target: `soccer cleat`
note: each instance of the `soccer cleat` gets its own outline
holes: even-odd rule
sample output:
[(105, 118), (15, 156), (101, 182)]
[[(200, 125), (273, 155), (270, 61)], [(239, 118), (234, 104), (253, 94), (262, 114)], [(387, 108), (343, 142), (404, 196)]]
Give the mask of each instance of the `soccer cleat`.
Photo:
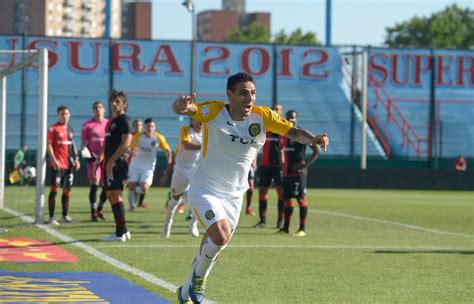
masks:
[(245, 214), (246, 213), (248, 215), (252, 216), (256, 216), (256, 214), (251, 207), (247, 207), (246, 210)]
[(206, 278), (200, 277), (197, 276), (194, 271), (191, 284), (189, 288), (189, 293), (191, 300), (195, 303), (202, 303), (203, 300), (205, 295), (205, 290)]
[(50, 217), (48, 221), (48, 224), (58, 226), (61, 224), (55, 219), (54, 215), (53, 217)]
[(278, 230), (277, 233), (278, 234), (289, 234), (289, 230), (287, 229), (282, 228)]
[(170, 223), (165, 223), (162, 230), (161, 235), (164, 238), (170, 238), (171, 227), (172, 225), (172, 221), (168, 222)]
[(101, 219), (102, 220), (106, 220), (103, 212), (101, 211), (97, 211), (96, 214), (97, 218)]
[(185, 208), (184, 204), (180, 204), (177, 209), (177, 211), (179, 214), (183, 214), (185, 209)]
[(131, 238), (131, 234), (128, 230), (123, 236), (125, 236), (125, 238), (126, 240), (130, 240)]
[(186, 216), (185, 220), (188, 221), (190, 221), (192, 219), (192, 215), (190, 214), (187, 216)]
[(253, 227), (256, 228), (266, 228), (267, 226), (266, 222), (262, 221), (260, 221)]
[(195, 224), (191, 223), (189, 226), (189, 231), (191, 236), (195, 237), (199, 237), (199, 230), (197, 226), (197, 222), (193, 223)]
[(73, 220), (70, 216), (66, 215), (67, 216), (62, 216), (61, 221), (63, 223), (73, 223)]
[(95, 213), (91, 214), (91, 221), (93, 222), (97, 222), (98, 221), (97, 217)]
[(125, 242), (127, 239), (125, 234), (121, 236), (116, 236), (115, 232), (114, 234), (113, 234), (109, 236), (104, 238), (103, 241), (108, 242)]
[(293, 236), (298, 237), (302, 237), (306, 236), (306, 234), (304, 230), (298, 230), (297, 232), (293, 234)]
[(194, 303), (190, 300), (185, 300), (183, 299), (181, 293), (182, 287), (183, 286), (179, 287), (176, 291), (178, 298), (178, 303), (181, 304), (191, 304)]
[(141, 208), (149, 208), (149, 205), (145, 203), (141, 203), (143, 204), (138, 204), (138, 207)]

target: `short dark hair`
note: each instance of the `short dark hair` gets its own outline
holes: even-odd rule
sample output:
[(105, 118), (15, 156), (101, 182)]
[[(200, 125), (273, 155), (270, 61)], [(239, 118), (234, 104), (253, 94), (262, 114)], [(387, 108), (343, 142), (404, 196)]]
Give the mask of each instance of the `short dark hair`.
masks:
[(152, 118), (147, 118), (146, 120), (145, 118), (144, 124), (153, 123), (155, 123), (156, 124), (154, 119)]
[(115, 100), (116, 99), (122, 99), (125, 105), (125, 110), (127, 110), (128, 106), (128, 101), (126, 93), (124, 91), (120, 91), (115, 89), (113, 89), (110, 95), (109, 102), (109, 103)]
[(243, 72), (239, 72), (239, 73), (233, 75), (228, 78), (227, 83), (227, 90), (229, 90), (233, 91), (238, 83), (245, 82), (250, 82), (254, 83), (254, 78), (251, 74)]
[(60, 105), (57, 109), (57, 113), (58, 115), (61, 111), (68, 110), (69, 112), (69, 107), (65, 105)]
[(286, 112), (286, 119), (290, 119), (288, 118), (292, 115), (291, 114), (295, 113), (296, 115), (296, 117), (298, 117), (298, 113), (294, 110), (290, 110)]
[(102, 105), (103, 108), (103, 106), (102, 102), (98, 101), (97, 101), (93, 103), (92, 108), (93, 109), (98, 105)]

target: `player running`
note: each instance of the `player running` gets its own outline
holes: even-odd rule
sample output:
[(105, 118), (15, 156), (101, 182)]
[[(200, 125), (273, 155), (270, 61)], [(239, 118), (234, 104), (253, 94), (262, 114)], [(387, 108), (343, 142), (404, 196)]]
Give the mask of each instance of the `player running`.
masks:
[(62, 105), (57, 108), (58, 122), (52, 125), (48, 131), (47, 140), (47, 152), (50, 159), (51, 173), (50, 182), (51, 186), (48, 200), (49, 214), (49, 219), (48, 223), (54, 225), (60, 225), (55, 216), (56, 196), (60, 186), (63, 190), (61, 199), (62, 205), (62, 215), (61, 222), (66, 223), (72, 223), (72, 218), (68, 215), (69, 199), (74, 177), (74, 169), (79, 170), (80, 166), (77, 150), (74, 140), (74, 131), (69, 125), (70, 114), (69, 107)]
[(172, 161), (172, 156), (170, 148), (164, 136), (156, 131), (156, 122), (151, 118), (145, 119), (145, 130), (136, 134), (133, 137), (130, 148), (132, 152), (132, 156), (129, 169), (129, 177), (128, 181), (129, 197), (130, 210), (134, 210), (136, 201), (135, 200), (134, 192), (142, 194), (146, 194), (153, 181), (154, 172), (156, 163), (156, 158), (158, 151), (163, 150), (166, 154), (168, 167)]
[[(106, 196), (104, 186), (102, 189), (97, 210), (96, 211), (97, 194), (97, 190), (103, 179), (103, 171), (101, 167), (97, 167), (94, 173), (94, 164), (97, 159), (104, 144), (105, 136), (105, 129), (109, 119), (104, 118), (105, 109), (103, 105), (100, 101), (97, 101), (92, 104), (93, 118), (85, 122), (82, 127), (81, 138), (81, 151), (84, 151), (82, 156), (87, 159), (87, 177), (89, 181), (90, 188), (89, 193), (89, 198), (91, 217), (91, 221), (95, 222), (98, 218), (105, 219), (102, 211), (104, 203), (106, 202)], [(87, 153), (90, 153), (87, 158), (83, 155)]]
[[(180, 133), (180, 143), (177, 149), (174, 168), (171, 183), (171, 195), (167, 204), (167, 213), (163, 229), (161, 235), (165, 238), (169, 238), (173, 221), (173, 217), (177, 208), (182, 202), (183, 197), (189, 188), (190, 182), (189, 180), (199, 158), (202, 144), (202, 123), (192, 119), (191, 126), (183, 126)], [(199, 231), (197, 225), (197, 219), (194, 215), (189, 226), (190, 234), (195, 237), (199, 236)]]
[[(305, 229), (306, 221), (308, 210), (308, 205), (305, 197), (306, 191), (307, 168), (314, 162), (315, 162), (320, 153), (319, 146), (310, 146), (313, 150), (313, 152), (309, 159), (305, 162), (305, 153), (306, 145), (300, 143), (294, 140), (287, 138), (286, 137), (283, 146), (285, 161), (283, 173), (283, 196), (285, 208), (284, 215), (284, 226), (277, 232), (282, 233), (289, 233), (290, 221), (294, 208), (292, 198), (296, 198), (300, 209), (300, 225), (298, 231), (292, 235), (302, 237), (306, 236)], [(291, 110), (286, 113), (286, 119), (293, 123), (294, 126), (297, 126), (297, 111)]]
[(191, 302), (200, 303), (204, 300), (206, 280), (219, 255), (229, 242), (236, 229), (242, 207), (243, 195), (248, 188), (247, 177), (252, 162), (264, 144), (266, 131), (270, 131), (300, 142), (304, 144), (319, 145), (326, 149), (330, 138), (325, 134), (314, 136), (305, 130), (294, 127), (291, 123), (267, 107), (255, 105), (256, 97), (256, 90), (253, 76), (246, 73), (239, 73), (229, 77), (227, 83), (227, 96), (230, 102), (226, 104), (222, 101), (209, 101), (201, 103), (193, 103), (197, 95), (179, 97), (173, 104), (173, 111), (178, 115), (187, 115), (196, 120), (203, 122), (203, 144), (200, 160), (192, 177), (188, 197), (189, 204), (195, 215), (206, 230), (199, 250), (192, 264), (191, 272), (183, 286), (179, 287), (177, 291), (179, 303)]

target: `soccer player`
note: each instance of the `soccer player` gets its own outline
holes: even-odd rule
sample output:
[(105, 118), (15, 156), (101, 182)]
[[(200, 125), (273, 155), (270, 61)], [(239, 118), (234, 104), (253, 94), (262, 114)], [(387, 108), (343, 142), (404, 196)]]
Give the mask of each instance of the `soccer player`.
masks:
[(19, 171), (22, 186), (24, 183), (25, 174), (24, 170), (26, 166), (25, 155), (25, 154), (27, 150), (27, 145), (23, 144), (19, 150), (15, 153), (14, 160), (14, 169)]
[[(259, 213), (260, 221), (254, 226), (257, 228), (265, 228), (267, 225), (266, 216), (268, 201), (268, 190), (273, 184), (276, 188), (278, 199), (278, 212), (277, 229), (283, 228), (283, 220), (284, 206), (282, 196), (282, 169), (283, 157), (282, 144), (284, 140), (284, 136), (267, 131), (266, 137), (266, 141), (263, 147), (262, 154), (259, 164)], [(282, 106), (278, 103), (274, 103), (273, 110), (281, 116), (283, 111)]]
[(173, 104), (173, 111), (178, 115), (187, 115), (196, 120), (203, 122), (203, 145), (200, 159), (191, 180), (191, 184), (188, 194), (189, 204), (195, 215), (206, 230), (199, 250), (192, 264), (191, 272), (184, 285), (178, 288), (177, 292), (180, 303), (189, 302), (200, 303), (204, 300), (206, 279), (221, 252), (228, 244), (237, 226), (243, 201), (243, 195), (248, 188), (247, 178), (251, 165), (259, 150), (265, 144), (266, 130), (283, 135), (304, 144), (321, 145), (325, 150), (330, 140), (326, 134), (314, 136), (306, 130), (293, 127), (291, 123), (267, 107), (255, 105), (256, 95), (256, 90), (253, 76), (246, 73), (239, 73), (229, 77), (227, 81), (227, 96), (229, 100), (229, 105), (222, 101), (209, 101), (195, 104), (196, 94), (180, 96)]
[[(279, 231), (279, 233), (289, 233), (290, 221), (294, 207), (292, 200), (292, 198), (296, 198), (300, 209), (300, 225), (298, 230), (293, 236), (303, 237), (306, 235), (305, 230), (306, 219), (308, 210), (308, 205), (305, 197), (306, 191), (306, 182), (307, 168), (314, 162), (315, 162), (320, 153), (319, 146), (311, 146), (313, 152), (309, 159), (305, 161), (305, 153), (306, 145), (286, 137), (283, 145), (285, 164), (284, 162), (283, 183), (283, 197), (285, 209), (284, 212), (284, 226)], [(297, 124), (297, 111), (291, 110), (286, 113), (286, 119), (290, 121), (296, 128)]]
[(127, 178), (128, 169), (127, 156), (126, 152), (128, 151), (132, 137), (132, 131), (130, 118), (125, 114), (128, 104), (127, 95), (122, 91), (113, 90), (109, 100), (111, 109), (113, 114), (106, 127), (106, 134), (104, 147), (100, 157), (96, 163), (96, 167), (102, 160), (105, 167), (104, 186), (105, 186), (107, 198), (111, 204), (116, 226), (116, 232), (103, 240), (106, 241), (125, 241), (130, 239), (131, 235), (126, 226), (125, 212), (122, 195), (124, 184)]
[(91, 217), (91, 219), (94, 223), (98, 218), (105, 219), (102, 211), (106, 198), (105, 190), (103, 186), (100, 196), (100, 200), (96, 211), (97, 193), (98, 188), (103, 178), (103, 172), (102, 167), (96, 167), (96, 171), (94, 173), (94, 164), (98, 158), (101, 150), (104, 144), (105, 136), (105, 129), (109, 119), (104, 118), (105, 109), (103, 105), (100, 101), (95, 101), (92, 106), (93, 118), (85, 122), (82, 127), (81, 138), (81, 151), (87, 150), (91, 156), (87, 160), (87, 177), (89, 181), (90, 188), (89, 193), (89, 198)]
[(61, 199), (62, 205), (62, 215), (61, 222), (66, 223), (72, 223), (72, 218), (68, 215), (69, 199), (74, 177), (73, 172), (74, 169), (79, 170), (80, 166), (77, 150), (74, 140), (74, 131), (69, 125), (70, 114), (69, 107), (62, 105), (57, 108), (58, 122), (52, 125), (48, 131), (47, 140), (47, 152), (50, 159), (51, 173), (50, 182), (51, 186), (48, 200), (49, 214), (49, 219), (48, 223), (54, 225), (60, 225), (55, 216), (56, 194), (61, 186), (63, 190)]
[(164, 136), (156, 131), (156, 122), (151, 118), (145, 119), (145, 130), (134, 135), (130, 147), (133, 157), (132, 155), (129, 171), (128, 187), (129, 191), (129, 198), (130, 210), (134, 211), (135, 205), (135, 197), (133, 193), (137, 192), (141, 194), (146, 194), (153, 181), (157, 153), (160, 149), (166, 153), (168, 165), (172, 162), (172, 156), (170, 148)]
[[(163, 229), (161, 235), (165, 238), (169, 238), (173, 221), (173, 217), (177, 208), (182, 202), (183, 195), (188, 191), (190, 182), (189, 179), (193, 171), (200, 156), (202, 141), (202, 123), (192, 119), (191, 126), (182, 126), (180, 134), (180, 143), (177, 149), (173, 173), (171, 183), (171, 195), (167, 204), (167, 213)], [(190, 235), (197, 237), (199, 236), (199, 231), (197, 225), (197, 219), (195, 216), (191, 218), (191, 222), (189, 226)]]

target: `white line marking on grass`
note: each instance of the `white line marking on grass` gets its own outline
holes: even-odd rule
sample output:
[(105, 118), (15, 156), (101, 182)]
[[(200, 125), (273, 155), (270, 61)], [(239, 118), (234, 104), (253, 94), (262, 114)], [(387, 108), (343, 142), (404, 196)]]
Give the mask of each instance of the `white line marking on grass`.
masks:
[(379, 223), (392, 225), (399, 226), (406, 228), (424, 231), (434, 233), (453, 236), (472, 238), (474, 238), (474, 235), (452, 232), (443, 231), (435, 229), (427, 228), (419, 226), (398, 222), (366, 217), (349, 214), (330, 211), (318, 210), (308, 210), (313, 213), (317, 213), (334, 216), (343, 217), (364, 221), (369, 221)]
[[(318, 249), (341, 250), (385, 250), (414, 252), (421, 251), (447, 251), (445, 252), (454, 251), (474, 251), (474, 248), (464, 247), (405, 247), (383, 246), (360, 246), (338, 245), (279, 245), (257, 244), (250, 245), (230, 245), (226, 248), (249, 248), (262, 249), (266, 248), (291, 249)], [(155, 244), (145, 245), (147, 244), (140, 245), (109, 245), (97, 246), (100, 248), (198, 248), (198, 246), (191, 245), (171, 244)]]
[[(179, 286), (177, 286), (146, 272), (134, 267), (128, 265), (99, 251), (91, 246), (76, 240), (46, 225), (34, 225), (43, 230), (49, 234), (61, 240), (79, 248), (99, 259), (117, 268), (133, 274), (147, 281), (164, 288), (174, 293)], [(33, 218), (17, 211), (4, 207), (3, 210), (12, 215), (19, 217), (25, 222), (33, 224), (34, 222)], [(208, 300), (203, 301), (209, 304), (215, 303), (215, 302)]]

